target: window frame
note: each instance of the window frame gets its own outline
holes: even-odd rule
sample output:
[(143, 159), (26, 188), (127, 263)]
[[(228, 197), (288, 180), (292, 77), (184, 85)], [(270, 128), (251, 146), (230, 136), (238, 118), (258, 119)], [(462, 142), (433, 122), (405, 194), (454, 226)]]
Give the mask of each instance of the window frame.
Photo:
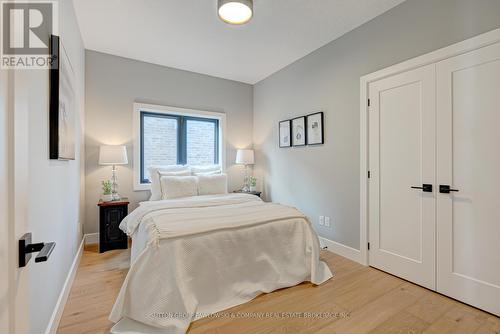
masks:
[(187, 145), (187, 121), (191, 120), (212, 122), (216, 124), (215, 129), (215, 133), (216, 143), (215, 148), (216, 152), (215, 156), (218, 164), (221, 165), (222, 170), (225, 171), (225, 135), (226, 117), (225, 113), (181, 108), (166, 106), (138, 103), (134, 103), (134, 191), (150, 190), (151, 186), (149, 182), (142, 178), (144, 170), (143, 151), (144, 146), (142, 129), (144, 116), (153, 115), (160, 117), (177, 119), (179, 128), (178, 135), (177, 161), (181, 164), (185, 164), (187, 160), (187, 152), (184, 146)]

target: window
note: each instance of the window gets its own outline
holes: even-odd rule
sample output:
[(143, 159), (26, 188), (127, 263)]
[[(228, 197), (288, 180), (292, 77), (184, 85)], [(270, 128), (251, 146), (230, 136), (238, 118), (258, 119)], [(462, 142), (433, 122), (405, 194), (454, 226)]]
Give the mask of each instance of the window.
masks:
[(219, 164), (219, 155), (220, 129), (219, 118), (213, 118), (203, 115), (182, 114), (170, 111), (155, 111), (138, 109), (139, 119), (140, 151), (139, 155), (140, 161), (140, 185), (149, 183), (148, 167), (155, 165), (171, 165), (175, 164), (206, 165)]
[(186, 164), (191, 165), (209, 165), (218, 163), (218, 145), (217, 141), (218, 137), (218, 120), (206, 119), (185, 118), (186, 134)]
[(142, 113), (142, 125), (141, 134), (143, 147), (141, 160), (143, 165), (142, 182), (147, 184), (149, 177), (147, 170), (149, 166), (158, 165), (174, 165), (178, 163), (178, 120), (174, 117), (152, 114)]

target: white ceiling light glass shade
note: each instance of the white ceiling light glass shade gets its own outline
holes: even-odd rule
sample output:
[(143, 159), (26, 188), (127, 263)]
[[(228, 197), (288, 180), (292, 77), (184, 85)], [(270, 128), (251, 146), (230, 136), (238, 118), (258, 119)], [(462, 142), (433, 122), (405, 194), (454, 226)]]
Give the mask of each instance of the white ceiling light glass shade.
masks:
[(245, 24), (252, 18), (253, 14), (253, 0), (218, 0), (218, 13), (220, 18), (225, 22), (231, 24)]

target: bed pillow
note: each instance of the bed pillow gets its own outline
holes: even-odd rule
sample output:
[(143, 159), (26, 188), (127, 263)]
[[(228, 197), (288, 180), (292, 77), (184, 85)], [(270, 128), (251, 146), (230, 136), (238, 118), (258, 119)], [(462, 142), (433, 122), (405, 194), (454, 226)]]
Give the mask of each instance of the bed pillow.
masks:
[(207, 172), (201, 172), (191, 173), (195, 176), (210, 175), (222, 174), (221, 173), (223, 172), (220, 169), (218, 170)]
[[(161, 177), (168, 176), (179, 176), (177, 177), (186, 176), (191, 176), (191, 171), (189, 170), (184, 170), (186, 171), (174, 172), (170, 172), (160, 171), (158, 172), (159, 176), (160, 181), (161, 180)], [(163, 199), (163, 195), (165, 192), (164, 186), (160, 183), (160, 199)]]
[(192, 175), (203, 175), (216, 174), (220, 174), (221, 172), (221, 166), (219, 165), (209, 165), (205, 166), (192, 166), (191, 169)]
[(149, 177), (151, 184), (151, 196), (149, 200), (152, 201), (160, 200), (162, 197), (160, 181), (160, 172), (164, 173), (171, 172), (190, 172), (189, 166), (179, 165), (170, 165), (168, 166), (152, 166), (148, 168), (148, 170), (150, 177)]
[(227, 174), (215, 174), (213, 175), (198, 175), (198, 194), (201, 195), (227, 194)]
[(191, 173), (191, 171), (189, 170), (174, 172), (168, 172), (160, 170), (158, 173), (160, 178), (163, 176), (192, 176)]
[(160, 179), (161, 186), (163, 190), (162, 195), (162, 199), (172, 199), (184, 197), (198, 196), (197, 177), (193, 176), (162, 176)]

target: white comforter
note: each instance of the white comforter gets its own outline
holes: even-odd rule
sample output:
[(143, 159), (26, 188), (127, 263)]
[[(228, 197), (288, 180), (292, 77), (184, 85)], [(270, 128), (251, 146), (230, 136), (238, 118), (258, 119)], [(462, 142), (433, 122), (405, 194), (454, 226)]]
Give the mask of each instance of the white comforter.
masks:
[(139, 239), (144, 240), (134, 245), (131, 267), (109, 318), (117, 323), (113, 328), (112, 333), (185, 333), (191, 321), (249, 301), (260, 294), (296, 285), (304, 281), (320, 284), (329, 279), (332, 275), (327, 265), (319, 260), (319, 244), (317, 236), (306, 217), (295, 208), (273, 203), (265, 203), (255, 196), (243, 194), (229, 194), (210, 196), (200, 196), (183, 199), (143, 203), (125, 219), (119, 227), (133, 237), (134, 243)]

